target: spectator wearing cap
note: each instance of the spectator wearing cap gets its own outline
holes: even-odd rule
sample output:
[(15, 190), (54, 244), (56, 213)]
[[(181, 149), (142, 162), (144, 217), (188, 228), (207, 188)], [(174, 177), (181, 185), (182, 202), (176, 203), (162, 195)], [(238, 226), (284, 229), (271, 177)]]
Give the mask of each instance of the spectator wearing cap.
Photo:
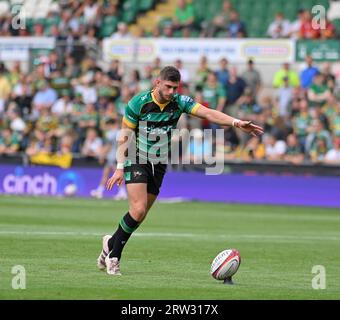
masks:
[(261, 76), (259, 71), (255, 69), (253, 60), (249, 58), (247, 65), (247, 69), (243, 72), (241, 76), (245, 81), (247, 85), (250, 89), (251, 93), (254, 97), (256, 97), (261, 87), (262, 79), (261, 81)]

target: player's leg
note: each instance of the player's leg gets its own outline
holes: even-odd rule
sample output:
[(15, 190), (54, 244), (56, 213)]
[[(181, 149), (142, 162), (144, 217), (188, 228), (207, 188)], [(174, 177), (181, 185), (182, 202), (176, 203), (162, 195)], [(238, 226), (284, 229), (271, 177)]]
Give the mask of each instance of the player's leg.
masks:
[(147, 185), (146, 183), (131, 183), (127, 184), (127, 188), (129, 205), (129, 210), (126, 214), (121, 220), (115, 233), (108, 242), (108, 247), (110, 252), (105, 260), (107, 268), (107, 273), (114, 275), (120, 275), (120, 269), (119, 262), (124, 248), (127, 242), (132, 234), (139, 226), (144, 219), (147, 213), (148, 202)]
[(148, 213), (154, 203), (157, 198), (158, 195), (153, 194), (149, 193), (147, 195), (147, 213)]

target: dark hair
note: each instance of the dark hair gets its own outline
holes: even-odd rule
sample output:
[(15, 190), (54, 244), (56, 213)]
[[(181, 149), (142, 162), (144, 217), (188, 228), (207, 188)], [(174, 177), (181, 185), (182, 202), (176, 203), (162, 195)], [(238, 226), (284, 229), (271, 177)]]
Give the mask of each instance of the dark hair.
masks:
[(175, 82), (180, 82), (181, 78), (180, 72), (175, 67), (171, 66), (165, 66), (160, 72), (160, 79), (163, 80)]

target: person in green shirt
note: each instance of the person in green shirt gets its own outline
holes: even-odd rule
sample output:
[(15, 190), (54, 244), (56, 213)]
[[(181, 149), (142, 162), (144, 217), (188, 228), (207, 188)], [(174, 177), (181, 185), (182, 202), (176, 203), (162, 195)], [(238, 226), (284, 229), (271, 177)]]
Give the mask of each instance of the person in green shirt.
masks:
[[(201, 105), (188, 96), (181, 95), (177, 93), (181, 78), (180, 73), (175, 67), (167, 66), (162, 69), (155, 83), (154, 89), (136, 94), (127, 104), (122, 123), (122, 133), (119, 137), (116, 170), (106, 184), (108, 191), (116, 184), (120, 186), (125, 181), (129, 204), (129, 210), (120, 221), (118, 228), (112, 236), (106, 234), (103, 238), (103, 246), (97, 261), (97, 267), (102, 270), (106, 269), (107, 274), (115, 276), (120, 275), (120, 259), (124, 247), (130, 237), (143, 221), (158, 196), (166, 170), (173, 132), (177, 125), (180, 116), (184, 113), (204, 119), (221, 126), (232, 126), (255, 136), (262, 134), (264, 130), (250, 121), (239, 120), (220, 112)], [(133, 144), (136, 150), (135, 156), (130, 154), (129, 142)]]
[(214, 72), (209, 72), (208, 74), (206, 83), (203, 85), (202, 90), (204, 100), (209, 103), (209, 107), (215, 110), (222, 111), (226, 100), (226, 93), (222, 85), (220, 85)]
[(194, 12), (192, 4), (187, 2), (186, 0), (178, 0), (178, 3), (175, 12), (175, 16), (173, 20), (173, 28), (176, 30), (181, 30), (185, 28), (192, 28), (194, 24)]
[(328, 88), (326, 84), (324, 84), (324, 77), (321, 73), (314, 75), (313, 82), (308, 90), (307, 95), (308, 93), (308, 100), (310, 101), (310, 105), (313, 107), (322, 107), (330, 97), (331, 93)]
[(5, 128), (2, 132), (0, 136), (0, 155), (5, 155), (14, 154), (19, 150), (20, 146), (19, 138), (18, 138), (17, 134), (12, 132), (9, 128)]

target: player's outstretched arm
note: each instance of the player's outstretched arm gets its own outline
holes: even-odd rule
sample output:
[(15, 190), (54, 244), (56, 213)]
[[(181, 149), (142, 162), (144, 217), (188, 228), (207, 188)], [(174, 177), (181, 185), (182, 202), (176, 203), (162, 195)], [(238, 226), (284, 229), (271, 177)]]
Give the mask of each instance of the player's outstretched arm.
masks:
[(263, 134), (263, 128), (254, 124), (250, 121), (245, 121), (234, 118), (222, 112), (207, 108), (203, 106), (199, 106), (196, 111), (194, 115), (200, 118), (205, 119), (216, 124), (223, 126), (232, 126), (240, 129), (241, 130), (254, 136), (257, 136)]

